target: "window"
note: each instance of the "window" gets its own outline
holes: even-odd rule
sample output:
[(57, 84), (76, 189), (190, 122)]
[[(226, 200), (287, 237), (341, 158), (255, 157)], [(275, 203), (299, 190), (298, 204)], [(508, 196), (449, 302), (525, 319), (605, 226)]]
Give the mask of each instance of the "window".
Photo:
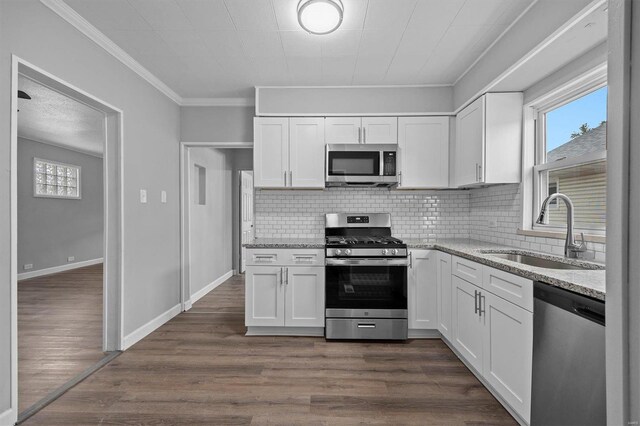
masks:
[(74, 199), (81, 199), (80, 185), (81, 167), (34, 158), (34, 197), (40, 197)]
[[(604, 231), (606, 227), (606, 176), (607, 170), (606, 153), (607, 87), (601, 80), (563, 97), (559, 96), (547, 103), (545, 107), (537, 109), (536, 163), (533, 169), (534, 190), (533, 217), (537, 216), (543, 200), (553, 193), (560, 192), (568, 196), (574, 204), (574, 227), (589, 231)], [(534, 225), (534, 229), (539, 228), (550, 230), (556, 228), (564, 230), (566, 226), (566, 205), (562, 202), (555, 201), (551, 206), (548, 216), (549, 221), (548, 225)]]

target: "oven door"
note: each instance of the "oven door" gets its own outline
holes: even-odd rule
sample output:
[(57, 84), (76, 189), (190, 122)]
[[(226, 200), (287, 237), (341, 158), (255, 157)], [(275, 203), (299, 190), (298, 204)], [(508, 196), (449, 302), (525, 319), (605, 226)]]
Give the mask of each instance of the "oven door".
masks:
[(407, 259), (327, 259), (326, 270), (326, 317), (341, 318), (359, 318), (363, 317), (380, 318), (406, 318), (407, 312)]

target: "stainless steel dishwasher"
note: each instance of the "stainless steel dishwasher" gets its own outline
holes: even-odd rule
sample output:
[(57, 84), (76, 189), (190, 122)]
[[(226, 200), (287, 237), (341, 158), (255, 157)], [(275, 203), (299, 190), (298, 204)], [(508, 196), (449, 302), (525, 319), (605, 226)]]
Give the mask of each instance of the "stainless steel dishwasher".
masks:
[(531, 426), (542, 425), (547, 426), (558, 425), (567, 426), (606, 425), (605, 352), (605, 306), (603, 302), (542, 283), (536, 282), (534, 286), (534, 325)]

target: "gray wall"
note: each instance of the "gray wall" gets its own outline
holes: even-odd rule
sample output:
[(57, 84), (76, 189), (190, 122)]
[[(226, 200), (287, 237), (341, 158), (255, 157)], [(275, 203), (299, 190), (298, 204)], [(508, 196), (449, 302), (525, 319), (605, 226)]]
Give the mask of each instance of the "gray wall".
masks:
[(253, 127), (254, 107), (180, 107), (181, 125), (181, 133), (180, 137), (183, 142), (253, 142)]
[[(0, 414), (10, 407), (10, 344), (11, 335), (10, 252), (10, 175), (10, 121), (11, 55), (14, 54), (124, 111), (124, 141), (123, 162), (124, 172), (123, 217), (124, 235), (123, 248), (125, 257), (123, 267), (124, 291), (124, 335), (128, 334), (179, 303), (180, 264), (179, 241), (179, 167), (180, 111), (178, 106), (37, 0), (1, 0), (0, 5), (0, 100), (0, 141), (0, 221), (0, 343)], [(149, 202), (143, 205), (138, 202), (140, 187), (149, 190)], [(163, 189), (168, 191), (168, 203), (160, 204), (160, 193)]]
[(189, 191), (191, 195), (189, 202), (190, 220), (189, 224), (190, 282), (190, 290), (192, 295), (217, 279), (232, 269), (232, 254), (230, 250), (232, 246), (232, 192), (233, 157), (224, 150), (219, 150), (208, 148), (189, 148), (191, 182), (197, 179), (194, 164), (206, 169), (206, 200), (204, 205), (200, 205), (194, 200), (193, 191)]
[[(103, 162), (101, 158), (26, 139), (18, 138), (18, 273), (27, 272), (22, 266), (27, 263), (33, 264), (33, 271), (68, 264), (67, 260), (68, 256), (74, 256), (76, 262), (103, 258)], [(79, 200), (33, 197), (33, 157), (75, 165), (81, 167), (81, 190), (82, 198)]]

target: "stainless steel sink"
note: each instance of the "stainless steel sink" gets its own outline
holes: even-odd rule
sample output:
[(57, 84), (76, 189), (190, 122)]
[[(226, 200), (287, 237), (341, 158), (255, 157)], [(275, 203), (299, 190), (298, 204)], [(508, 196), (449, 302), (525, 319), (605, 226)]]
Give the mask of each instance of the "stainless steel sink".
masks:
[(599, 265), (582, 266), (549, 259), (531, 255), (510, 253), (490, 253), (484, 253), (494, 257), (495, 257), (526, 265), (537, 267), (550, 269), (573, 270), (583, 270), (604, 269), (604, 267), (599, 267)]

